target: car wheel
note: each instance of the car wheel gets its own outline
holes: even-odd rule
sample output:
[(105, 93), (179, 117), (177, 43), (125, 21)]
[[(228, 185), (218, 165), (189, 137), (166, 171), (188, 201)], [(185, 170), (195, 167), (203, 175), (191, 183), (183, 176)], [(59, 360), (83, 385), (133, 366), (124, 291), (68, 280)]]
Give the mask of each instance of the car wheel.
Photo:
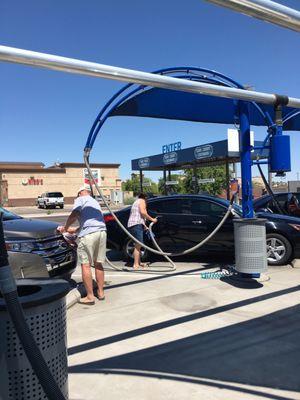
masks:
[(61, 210), (62, 209), (64, 208), (64, 205), (61, 205), (59, 206)]
[(292, 256), (293, 249), (291, 244), (288, 239), (281, 235), (276, 233), (267, 234), (266, 245), (267, 243), (267, 260), (269, 265), (283, 265), (288, 263)]
[[(125, 261), (133, 261), (133, 254), (135, 243), (132, 239), (128, 239), (123, 247), (123, 257)], [(141, 251), (141, 261), (147, 261), (148, 257), (148, 252), (146, 249), (142, 248)]]

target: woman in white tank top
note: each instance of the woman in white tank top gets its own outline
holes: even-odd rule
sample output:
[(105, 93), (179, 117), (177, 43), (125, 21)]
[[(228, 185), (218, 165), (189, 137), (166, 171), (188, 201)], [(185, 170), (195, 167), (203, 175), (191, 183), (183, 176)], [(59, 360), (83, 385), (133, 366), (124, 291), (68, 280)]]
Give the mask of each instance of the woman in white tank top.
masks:
[[(152, 217), (147, 213), (146, 202), (146, 194), (140, 193), (137, 200), (133, 203), (127, 225), (129, 231), (139, 242), (143, 243), (143, 238), (144, 230), (147, 229), (145, 224), (146, 220), (156, 223), (157, 219)], [(134, 263), (133, 268), (138, 269), (143, 266), (141, 263), (141, 245), (136, 242), (135, 247), (133, 254), (134, 258)]]

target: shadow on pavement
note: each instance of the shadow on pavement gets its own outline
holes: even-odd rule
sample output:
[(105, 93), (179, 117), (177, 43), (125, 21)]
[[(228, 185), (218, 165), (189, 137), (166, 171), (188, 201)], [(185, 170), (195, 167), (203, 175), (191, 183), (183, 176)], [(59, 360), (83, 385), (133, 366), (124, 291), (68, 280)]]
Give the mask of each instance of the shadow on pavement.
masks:
[(220, 313), (236, 309), (248, 305), (267, 300), (291, 293), (296, 292), (300, 290), (300, 286), (298, 284), (297, 286), (262, 295), (221, 306), (220, 306), (180, 317), (139, 328), (130, 331), (119, 333), (115, 335), (98, 339), (94, 341), (86, 343), (69, 348), (68, 353), (71, 355), (99, 347), (100, 346), (111, 344), (124, 340), (160, 330), (169, 327), (192, 321)]
[[(278, 399), (285, 399), (281, 396), (270, 395), (254, 390), (250, 390), (239, 387), (228, 386), (227, 383), (236, 383), (295, 391), (300, 391), (299, 371), (300, 367), (300, 344), (299, 340), (300, 322), (300, 304), (265, 316), (241, 323), (160, 345), (107, 359), (75, 366), (68, 369), (72, 373), (104, 373), (153, 376), (165, 379), (191, 381), (196, 384), (207, 384), (200, 379), (225, 381), (224, 387), (247, 393), (260, 394), (267, 398)], [(210, 382), (208, 384), (219, 387), (224, 384)]]

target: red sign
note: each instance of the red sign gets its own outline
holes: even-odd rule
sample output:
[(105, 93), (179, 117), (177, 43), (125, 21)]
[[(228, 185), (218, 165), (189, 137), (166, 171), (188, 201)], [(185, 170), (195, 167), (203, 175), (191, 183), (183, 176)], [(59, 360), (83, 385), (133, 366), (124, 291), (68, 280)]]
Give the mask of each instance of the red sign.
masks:
[(33, 177), (29, 177), (31, 178), (23, 179), (22, 180), (22, 185), (28, 186), (26, 185), (35, 186), (43, 185), (43, 179), (37, 179)]

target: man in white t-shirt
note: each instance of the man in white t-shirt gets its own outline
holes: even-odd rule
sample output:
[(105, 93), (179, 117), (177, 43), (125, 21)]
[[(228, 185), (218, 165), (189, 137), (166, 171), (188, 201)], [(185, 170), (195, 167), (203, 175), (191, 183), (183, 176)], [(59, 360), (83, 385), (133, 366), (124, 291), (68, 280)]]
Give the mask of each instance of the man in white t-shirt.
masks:
[[(82, 298), (80, 301), (81, 304), (91, 305), (95, 304), (91, 266), (95, 267), (95, 275), (98, 287), (97, 292), (97, 298), (104, 301), (104, 274), (103, 265), (106, 255), (106, 227), (100, 206), (96, 200), (91, 195), (90, 188), (84, 186), (79, 189), (77, 198), (74, 203), (73, 209), (67, 220), (65, 226), (57, 227), (60, 232), (67, 232), (74, 233), (75, 230), (78, 235), (78, 246), (77, 251), (78, 259), (81, 265), (83, 282), (87, 293), (86, 297)], [(80, 225), (78, 228), (71, 228), (71, 225), (78, 220)]]

